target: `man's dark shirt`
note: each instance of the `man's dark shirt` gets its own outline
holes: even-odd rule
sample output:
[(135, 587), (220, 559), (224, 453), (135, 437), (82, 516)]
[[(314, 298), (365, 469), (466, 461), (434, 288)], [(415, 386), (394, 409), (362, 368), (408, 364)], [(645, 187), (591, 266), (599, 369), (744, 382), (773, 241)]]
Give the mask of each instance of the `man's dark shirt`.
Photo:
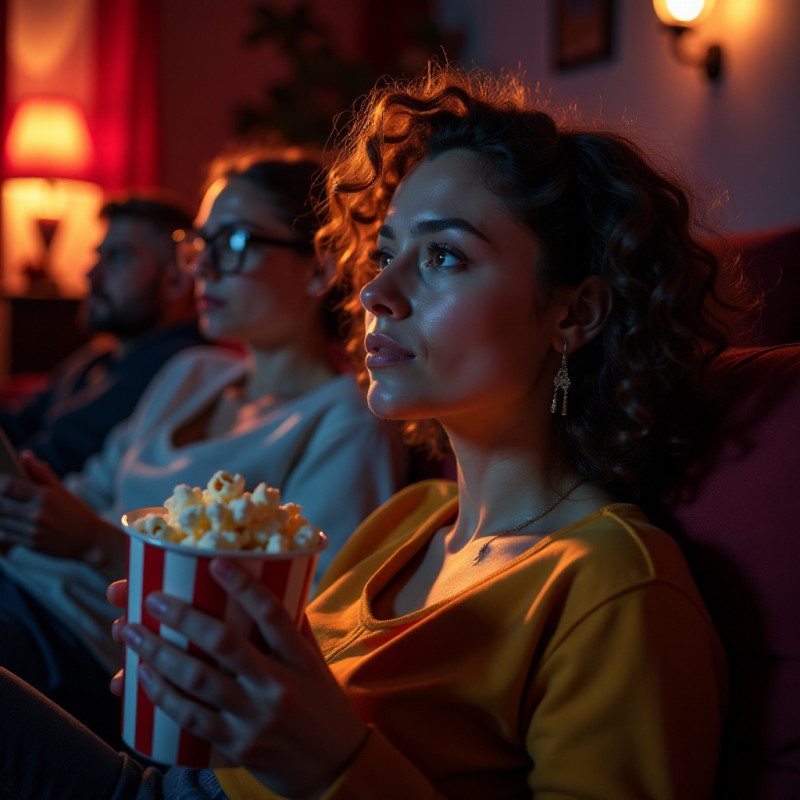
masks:
[(59, 476), (79, 470), (88, 457), (101, 449), (105, 437), (115, 425), (128, 417), (153, 376), (167, 360), (186, 347), (207, 344), (194, 323), (157, 331), (144, 337), (121, 354), (113, 346), (97, 340), (90, 342), (65, 359), (49, 376), (47, 386), (16, 412), (0, 411), (0, 423), (12, 443), (19, 449), (28, 448), (48, 463)]

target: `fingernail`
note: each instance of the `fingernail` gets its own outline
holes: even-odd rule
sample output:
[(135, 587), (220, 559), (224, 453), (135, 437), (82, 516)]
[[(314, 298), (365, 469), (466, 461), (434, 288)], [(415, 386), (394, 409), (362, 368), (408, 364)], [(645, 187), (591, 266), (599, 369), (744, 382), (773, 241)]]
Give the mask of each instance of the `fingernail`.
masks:
[(167, 602), (163, 595), (159, 593), (151, 593), (146, 599), (145, 603), (148, 610), (149, 611), (154, 614), (164, 614), (167, 610)]
[(145, 663), (140, 663), (138, 666), (138, 678), (141, 684), (146, 688), (152, 684), (154, 676), (153, 670), (151, 666)]
[(139, 630), (134, 625), (127, 625), (123, 630), (122, 634), (126, 643), (134, 647), (139, 646), (142, 640), (142, 636)]
[(211, 564), (214, 574), (223, 579), (229, 579), (235, 575), (235, 568), (231, 561), (223, 558), (216, 558)]

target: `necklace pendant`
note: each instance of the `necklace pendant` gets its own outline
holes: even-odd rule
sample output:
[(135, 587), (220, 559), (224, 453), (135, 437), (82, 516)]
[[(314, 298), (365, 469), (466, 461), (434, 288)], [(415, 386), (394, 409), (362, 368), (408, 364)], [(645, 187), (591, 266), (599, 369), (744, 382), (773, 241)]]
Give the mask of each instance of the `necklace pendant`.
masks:
[(484, 554), (490, 543), (488, 540), (480, 548), (476, 554), (472, 561), (473, 566), (477, 565), (482, 559)]
[[(585, 480), (581, 477), (577, 482), (557, 497), (551, 504), (540, 511), (534, 516), (517, 524), (513, 527), (495, 534), (482, 545), (473, 559), (471, 563), (475, 567), (482, 559), (489, 545), (497, 539), (502, 536), (515, 533), (536, 522), (548, 514), (562, 502)], [(566, 388), (565, 390), (565, 403), (566, 401)]]

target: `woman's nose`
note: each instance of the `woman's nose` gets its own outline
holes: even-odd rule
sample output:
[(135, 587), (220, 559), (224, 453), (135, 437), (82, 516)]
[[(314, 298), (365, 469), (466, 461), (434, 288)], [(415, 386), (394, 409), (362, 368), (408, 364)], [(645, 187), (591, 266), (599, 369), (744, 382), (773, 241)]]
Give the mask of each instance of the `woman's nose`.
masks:
[(359, 297), (362, 306), (369, 312), (376, 316), (390, 316), (401, 318), (407, 317), (411, 310), (411, 305), (407, 293), (400, 285), (390, 265), (378, 274), (361, 289)]
[(210, 246), (205, 246), (203, 249), (196, 253), (190, 265), (189, 274), (195, 279), (215, 280), (220, 276), (214, 264)]

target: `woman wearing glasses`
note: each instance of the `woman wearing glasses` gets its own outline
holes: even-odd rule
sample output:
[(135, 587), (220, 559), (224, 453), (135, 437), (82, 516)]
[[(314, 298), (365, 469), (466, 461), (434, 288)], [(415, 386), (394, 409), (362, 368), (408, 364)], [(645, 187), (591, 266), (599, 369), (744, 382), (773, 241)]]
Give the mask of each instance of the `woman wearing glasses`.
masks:
[(325, 301), (330, 275), (313, 250), (316, 220), (308, 197), (321, 169), (319, 160), (304, 151), (263, 152), (250, 150), (217, 160), (196, 223), (196, 234), (176, 236), (184, 266), (195, 276), (200, 325), (209, 338), (240, 344), (246, 356), (221, 348), (194, 348), (165, 364), (129, 420), (110, 433), (101, 452), (61, 485), (44, 464), (25, 454), (22, 459), (34, 483), (15, 483), (16, 505), (2, 508), (4, 530), (16, 530), (13, 550), (2, 562), (0, 585), (13, 583), (14, 599), (0, 613), (0, 636), (18, 639), (14, 663), (3, 663), (113, 742), (119, 729), (119, 706), (107, 691), (108, 678), (120, 667), (120, 649), (109, 634), (116, 612), (104, 598), (108, 582), (124, 574), (125, 536), (117, 525), (125, 510), (161, 504), (179, 482), (203, 486), (216, 469), (242, 473), (251, 488), (261, 481), (281, 489), (285, 499), (301, 505), (305, 515), (330, 537), (318, 575), (363, 518), (407, 481), (407, 455), (394, 430), (372, 416), (353, 377), (338, 368), (336, 344), (328, 330), (336, 322)]

